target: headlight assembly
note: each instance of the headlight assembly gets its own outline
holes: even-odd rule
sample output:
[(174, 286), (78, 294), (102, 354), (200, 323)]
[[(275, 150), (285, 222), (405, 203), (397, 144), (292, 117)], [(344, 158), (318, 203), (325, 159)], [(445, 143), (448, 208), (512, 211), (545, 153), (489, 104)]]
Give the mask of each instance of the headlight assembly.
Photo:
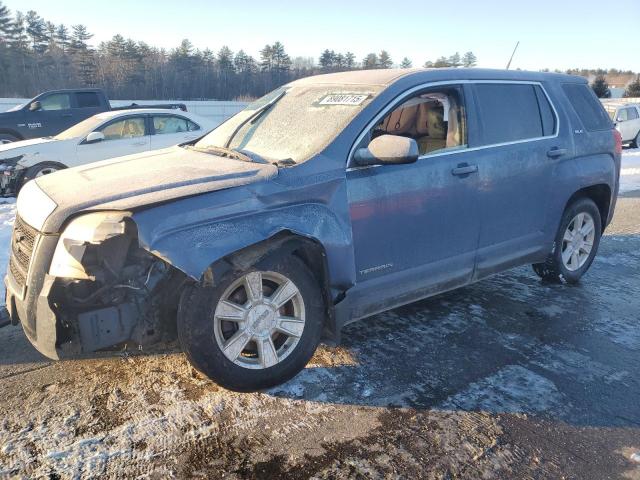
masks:
[(125, 234), (125, 224), (124, 219), (129, 215), (125, 212), (96, 212), (83, 215), (71, 221), (65, 229), (58, 241), (49, 271), (50, 275), (58, 277), (78, 279), (95, 280), (85, 270), (82, 264), (82, 259), (88, 245), (101, 243), (108, 239)]
[(58, 205), (42, 191), (35, 181), (29, 181), (21, 189), (17, 199), (17, 209), (18, 213), (23, 220), (37, 230), (42, 231), (45, 222)]

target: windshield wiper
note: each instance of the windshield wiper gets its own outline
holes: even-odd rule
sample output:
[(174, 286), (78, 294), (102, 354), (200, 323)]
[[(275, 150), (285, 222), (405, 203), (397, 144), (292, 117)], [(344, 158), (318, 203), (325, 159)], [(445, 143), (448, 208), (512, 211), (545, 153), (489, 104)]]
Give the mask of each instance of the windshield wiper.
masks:
[(186, 146), (186, 148), (192, 149), (200, 152), (212, 154), (227, 158), (231, 158), (252, 163), (254, 160), (247, 155), (238, 151), (224, 147), (209, 146), (205, 148), (192, 146)]
[(263, 114), (268, 110), (278, 101), (286, 94), (286, 90), (284, 90), (266, 104), (257, 110), (251, 115), (239, 124), (234, 130), (229, 137), (224, 147), (228, 149), (233, 139), (237, 134), (247, 123), (256, 121)]

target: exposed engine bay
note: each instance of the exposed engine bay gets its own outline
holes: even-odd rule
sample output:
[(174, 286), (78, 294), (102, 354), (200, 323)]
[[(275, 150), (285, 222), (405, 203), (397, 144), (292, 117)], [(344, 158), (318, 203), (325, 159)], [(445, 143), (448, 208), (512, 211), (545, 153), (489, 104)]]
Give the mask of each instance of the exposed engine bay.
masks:
[(188, 278), (183, 273), (138, 246), (136, 225), (123, 213), (100, 213), (80, 216), (69, 225), (58, 242), (49, 273), (56, 277), (50, 298), (51, 307), (57, 314), (57, 346), (67, 354), (73, 354), (122, 347), (129, 342), (139, 349), (161, 341), (169, 341), (175, 338), (175, 328), (177, 309), (180, 294)]

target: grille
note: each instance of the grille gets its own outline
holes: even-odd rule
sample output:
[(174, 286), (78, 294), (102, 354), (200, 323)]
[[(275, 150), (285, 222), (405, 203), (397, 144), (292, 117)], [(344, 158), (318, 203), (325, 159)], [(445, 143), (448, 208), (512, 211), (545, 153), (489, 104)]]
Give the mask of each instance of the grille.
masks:
[(14, 223), (11, 244), (12, 255), (9, 264), (9, 271), (20, 287), (25, 287), (30, 262), (38, 235), (38, 232), (27, 224), (17, 215)]

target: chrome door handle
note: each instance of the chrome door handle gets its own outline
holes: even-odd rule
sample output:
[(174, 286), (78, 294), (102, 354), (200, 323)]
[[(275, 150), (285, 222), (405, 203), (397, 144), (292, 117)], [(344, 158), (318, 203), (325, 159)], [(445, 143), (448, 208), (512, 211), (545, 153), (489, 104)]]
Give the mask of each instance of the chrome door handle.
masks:
[(135, 142), (131, 145), (136, 146), (141, 146), (146, 145), (146, 142)]
[(462, 176), (470, 174), (478, 171), (478, 166), (474, 164), (475, 165), (471, 165), (464, 163), (466, 164), (460, 164), (455, 168), (452, 169), (451, 173), (455, 176)]

